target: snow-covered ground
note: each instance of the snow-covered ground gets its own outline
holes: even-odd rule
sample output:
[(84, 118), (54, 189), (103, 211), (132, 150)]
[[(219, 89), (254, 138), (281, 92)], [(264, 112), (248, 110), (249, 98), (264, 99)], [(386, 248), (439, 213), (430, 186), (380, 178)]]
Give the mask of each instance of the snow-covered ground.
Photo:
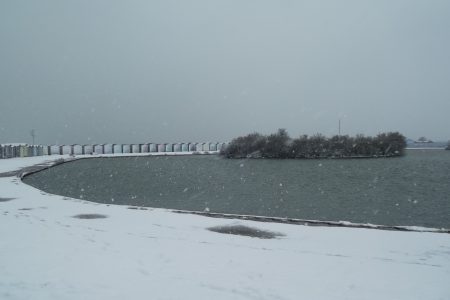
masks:
[[(47, 194), (23, 183), (16, 177), (2, 177), (0, 181), (0, 299), (314, 299), (422, 299), (450, 299), (450, 235), (443, 233), (390, 231), (354, 228), (320, 227), (224, 219), (177, 213), (162, 209), (141, 209), (94, 203)], [(240, 225), (281, 234), (272, 240), (213, 232), (207, 228), (230, 225)], [(60, 156), (0, 160), (0, 172), (12, 171)], [(102, 218), (77, 218), (73, 216), (96, 217)]]
[(53, 161), (58, 158), (66, 158), (70, 157), (67, 155), (63, 155), (65, 156), (43, 156), (27, 157), (21, 158), (1, 159), (0, 162), (0, 173), (2, 173), (12, 171), (16, 171), (22, 169), (22, 168), (34, 165)]

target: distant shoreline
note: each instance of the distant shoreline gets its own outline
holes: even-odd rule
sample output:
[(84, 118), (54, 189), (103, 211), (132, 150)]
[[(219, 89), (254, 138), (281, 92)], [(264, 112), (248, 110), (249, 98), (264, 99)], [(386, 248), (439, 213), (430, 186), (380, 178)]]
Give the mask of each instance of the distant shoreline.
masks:
[(406, 150), (446, 150), (446, 148), (442, 147), (416, 147), (408, 148), (408, 147), (404, 149)]

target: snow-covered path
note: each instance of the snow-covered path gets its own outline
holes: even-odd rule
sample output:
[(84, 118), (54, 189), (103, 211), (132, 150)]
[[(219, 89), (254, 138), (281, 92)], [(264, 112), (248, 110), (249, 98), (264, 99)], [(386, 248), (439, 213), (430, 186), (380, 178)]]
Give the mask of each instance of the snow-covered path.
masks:
[[(450, 299), (450, 235), (442, 233), (404, 232), (351, 228), (317, 227), (213, 218), (186, 214), (179, 214), (163, 209), (132, 209), (128, 207), (94, 203), (47, 194), (23, 183), (16, 177), (0, 177), (0, 299), (280, 299)], [(211, 232), (208, 227), (240, 225), (284, 234), (272, 240)], [(39, 163), (48, 158), (0, 160), (0, 170), (4, 172)], [(82, 214), (93, 217), (101, 216), (105, 218), (75, 218)]]

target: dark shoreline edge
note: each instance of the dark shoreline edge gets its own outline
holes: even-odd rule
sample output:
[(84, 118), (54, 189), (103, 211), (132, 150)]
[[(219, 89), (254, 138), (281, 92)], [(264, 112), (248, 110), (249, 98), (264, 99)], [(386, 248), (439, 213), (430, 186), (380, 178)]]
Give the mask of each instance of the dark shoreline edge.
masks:
[[(180, 214), (189, 214), (215, 218), (245, 220), (261, 222), (274, 223), (309, 226), (336, 227), (352, 228), (373, 229), (392, 231), (415, 232), (420, 232), (439, 233), (450, 234), (450, 229), (440, 228), (434, 228), (415, 226), (375, 225), (375, 224), (354, 223), (347, 221), (333, 221), (311, 220), (290, 218), (274, 217), (220, 213), (197, 211), (182, 210), (174, 209), (162, 208), (144, 207), (151, 209), (161, 209)], [(25, 184), (22, 179), (28, 176), (59, 165), (72, 162), (83, 159), (106, 158), (137, 157), (142, 157), (157, 156), (155, 155), (126, 155), (122, 156), (102, 156), (61, 158), (42, 164), (27, 167), (17, 171), (9, 172), (16, 174), (9, 177), (18, 177)], [(97, 203), (97, 202), (81, 199), (76, 199), (92, 203)], [(166, 155), (157, 155), (160, 156), (185, 156), (187, 155)], [(128, 207), (145, 208), (139, 206), (139, 207), (127, 205), (119, 205)], [(207, 153), (206, 155), (216, 155)], [(195, 156), (200, 154), (191, 154)]]
[(405, 155), (375, 155), (373, 156), (324, 156), (312, 157), (292, 158), (264, 157), (245, 156), (223, 157), (226, 159), (245, 159), (266, 160), (327, 160), (332, 159), (330, 160), (352, 159), (372, 159), (393, 158), (400, 158), (404, 156)]

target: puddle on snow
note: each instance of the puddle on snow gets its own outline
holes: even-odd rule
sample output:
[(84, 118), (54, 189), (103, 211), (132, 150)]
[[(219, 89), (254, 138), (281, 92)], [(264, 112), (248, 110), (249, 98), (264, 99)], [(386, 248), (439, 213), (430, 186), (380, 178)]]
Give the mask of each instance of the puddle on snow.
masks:
[(219, 233), (238, 235), (244, 236), (253, 237), (264, 239), (272, 239), (278, 237), (284, 236), (284, 234), (260, 229), (246, 226), (242, 225), (227, 225), (223, 226), (218, 226), (207, 228), (208, 230)]
[(73, 218), (86, 219), (98, 219), (105, 218), (109, 217), (107, 215), (99, 214), (79, 214), (74, 216), (73, 217)]

